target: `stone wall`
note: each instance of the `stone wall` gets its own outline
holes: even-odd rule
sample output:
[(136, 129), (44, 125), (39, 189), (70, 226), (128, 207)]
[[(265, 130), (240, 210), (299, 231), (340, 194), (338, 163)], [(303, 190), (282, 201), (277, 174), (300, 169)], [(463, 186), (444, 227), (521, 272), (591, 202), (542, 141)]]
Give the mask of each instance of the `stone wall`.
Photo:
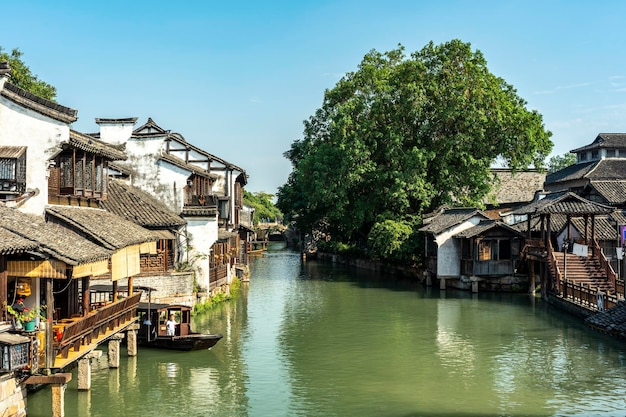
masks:
[[(153, 288), (156, 290), (151, 292), (151, 297), (150, 301), (154, 303), (181, 304), (189, 306), (193, 306), (197, 297), (194, 292), (194, 272), (179, 272), (160, 275), (145, 276), (147, 277), (138, 276), (133, 278), (133, 286), (138, 287), (143, 286)], [(142, 302), (148, 302), (148, 292), (144, 292), (141, 299)], [(127, 279), (119, 280), (119, 285), (123, 286), (127, 285)]]
[(317, 252), (317, 258), (321, 260), (353, 266), (377, 272), (392, 274), (404, 277), (413, 278), (421, 280), (423, 279), (422, 271), (416, 268), (407, 266), (389, 264), (384, 262), (365, 259), (357, 259), (345, 257), (340, 255), (320, 252)]
[(26, 416), (26, 399), (27, 391), (25, 386), (20, 385), (14, 377), (12, 373), (7, 374), (0, 374), (0, 417), (21, 417)]

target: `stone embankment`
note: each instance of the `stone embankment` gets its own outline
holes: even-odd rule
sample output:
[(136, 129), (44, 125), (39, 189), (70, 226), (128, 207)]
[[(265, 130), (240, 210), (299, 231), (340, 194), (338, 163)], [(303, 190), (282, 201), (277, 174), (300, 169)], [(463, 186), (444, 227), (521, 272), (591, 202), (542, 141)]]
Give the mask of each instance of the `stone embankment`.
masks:
[(622, 300), (613, 308), (609, 310), (597, 313), (589, 317), (585, 320), (585, 324), (596, 330), (624, 340), (626, 340), (626, 301)]

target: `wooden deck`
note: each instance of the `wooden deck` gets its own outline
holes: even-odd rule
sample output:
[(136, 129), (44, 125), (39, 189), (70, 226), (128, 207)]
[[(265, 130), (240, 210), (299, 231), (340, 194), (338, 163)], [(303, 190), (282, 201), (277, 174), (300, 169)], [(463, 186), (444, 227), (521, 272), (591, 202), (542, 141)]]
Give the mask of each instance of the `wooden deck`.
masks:
[(97, 348), (102, 343), (116, 334), (124, 330), (137, 321), (136, 309), (142, 294), (138, 293), (129, 297), (110, 304), (94, 311), (84, 317), (62, 320), (52, 326), (63, 331), (60, 339), (53, 342), (55, 356), (51, 369), (63, 369), (81, 357)]

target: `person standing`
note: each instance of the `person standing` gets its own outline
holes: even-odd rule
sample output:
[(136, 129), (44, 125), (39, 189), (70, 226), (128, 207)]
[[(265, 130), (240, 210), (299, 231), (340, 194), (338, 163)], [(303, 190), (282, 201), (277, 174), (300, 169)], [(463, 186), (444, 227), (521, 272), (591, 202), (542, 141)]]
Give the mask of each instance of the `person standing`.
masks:
[(175, 319), (174, 314), (170, 314), (169, 319), (166, 323), (166, 335), (169, 336), (174, 336), (175, 334), (176, 323)]

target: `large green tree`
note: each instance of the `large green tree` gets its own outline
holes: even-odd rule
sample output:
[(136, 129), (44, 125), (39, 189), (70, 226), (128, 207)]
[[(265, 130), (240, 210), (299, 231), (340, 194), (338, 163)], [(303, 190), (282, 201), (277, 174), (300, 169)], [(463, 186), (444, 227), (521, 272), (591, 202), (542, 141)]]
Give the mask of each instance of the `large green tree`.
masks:
[(266, 192), (258, 192), (252, 193), (244, 189), (243, 198), (244, 204), (255, 209), (254, 216), (254, 222), (256, 226), (260, 221), (268, 219), (273, 222), (276, 221), (281, 222), (283, 217), (282, 212), (276, 207), (272, 201), (274, 195)]
[(562, 155), (556, 155), (550, 158), (547, 164), (547, 169), (548, 173), (553, 173), (559, 171), (576, 163), (577, 159), (575, 154), (571, 153), (566, 153)]
[(30, 69), (22, 60), (23, 53), (16, 48), (12, 50), (10, 54), (6, 53), (1, 46), (0, 49), (0, 62), (8, 62), (11, 70), (10, 78), (10, 82), (15, 85), (38, 96), (49, 100), (54, 101), (56, 96), (56, 89), (51, 85), (41, 80), (39, 80), (37, 76), (32, 73)]
[(489, 72), (486, 61), (480, 51), (472, 51), (470, 44), (456, 39), (440, 45), (429, 44), (407, 57), (402, 46), (382, 54), (374, 50), (366, 54), (356, 71), (348, 73), (331, 89), (326, 91), (322, 105), (304, 124), (303, 138), (295, 141), (284, 155), (291, 161), (293, 168), (287, 182), (279, 189), (277, 206), (303, 230), (310, 230), (323, 222), (333, 238), (344, 242), (365, 242), (375, 224), (389, 230), (389, 221), (417, 226), (423, 212), (444, 204), (469, 205), (481, 203), (491, 186), (490, 166), (497, 160), (505, 161), (510, 168), (540, 167), (552, 148), (551, 133), (545, 130), (541, 115), (526, 108), (526, 103), (511, 85)]

